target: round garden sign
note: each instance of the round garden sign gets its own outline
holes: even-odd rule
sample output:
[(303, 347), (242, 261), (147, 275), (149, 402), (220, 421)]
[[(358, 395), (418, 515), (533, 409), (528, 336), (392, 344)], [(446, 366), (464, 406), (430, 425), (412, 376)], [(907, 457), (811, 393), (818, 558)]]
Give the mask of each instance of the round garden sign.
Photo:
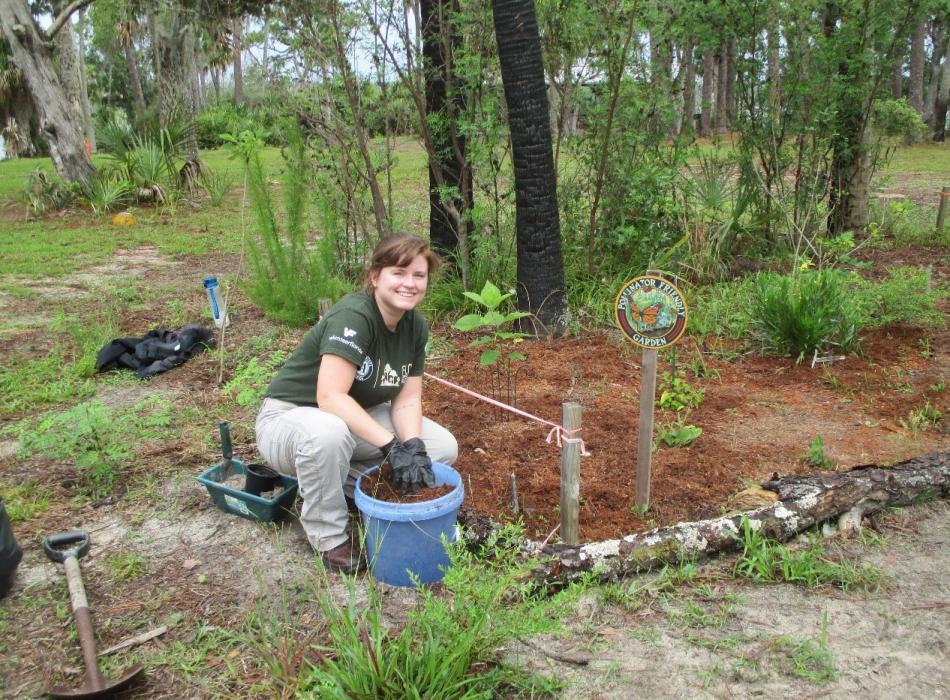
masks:
[(677, 341), (685, 331), (687, 323), (688, 308), (682, 295), (676, 286), (668, 280), (656, 275), (646, 275), (630, 279), (621, 289), (616, 299), (614, 310), (617, 324), (629, 339), (640, 346), (650, 349), (658, 349), (671, 345)]

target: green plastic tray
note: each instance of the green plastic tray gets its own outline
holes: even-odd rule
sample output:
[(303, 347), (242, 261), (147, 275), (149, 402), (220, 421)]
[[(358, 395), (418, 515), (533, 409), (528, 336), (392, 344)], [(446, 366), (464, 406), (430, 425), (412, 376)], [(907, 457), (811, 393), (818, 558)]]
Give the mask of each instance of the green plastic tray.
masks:
[[(209, 468), (197, 477), (197, 481), (206, 487), (215, 505), (222, 510), (247, 519), (263, 522), (271, 522), (278, 521), (290, 512), (298, 490), (297, 480), (292, 477), (280, 474), (283, 491), (271, 499), (245, 492), (228, 486), (217, 481), (221, 467), (220, 463)], [(233, 474), (246, 474), (245, 465), (241, 460), (233, 459)]]

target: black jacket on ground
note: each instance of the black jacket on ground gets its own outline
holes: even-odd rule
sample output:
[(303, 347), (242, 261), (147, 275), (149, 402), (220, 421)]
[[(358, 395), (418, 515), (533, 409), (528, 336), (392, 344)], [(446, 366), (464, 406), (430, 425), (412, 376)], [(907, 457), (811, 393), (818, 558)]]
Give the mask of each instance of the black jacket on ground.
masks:
[(103, 372), (121, 368), (133, 369), (137, 378), (149, 378), (173, 368), (183, 363), (195, 354), (214, 345), (212, 330), (198, 324), (188, 324), (176, 332), (161, 328), (151, 330), (142, 338), (129, 337), (115, 339), (102, 348), (98, 354), (96, 364), (97, 371)]

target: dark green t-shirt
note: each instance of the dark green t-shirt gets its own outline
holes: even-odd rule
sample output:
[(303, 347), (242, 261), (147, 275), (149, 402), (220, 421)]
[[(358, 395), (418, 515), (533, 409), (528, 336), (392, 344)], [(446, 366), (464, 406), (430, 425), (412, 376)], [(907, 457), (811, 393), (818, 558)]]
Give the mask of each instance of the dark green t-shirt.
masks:
[(399, 393), (407, 377), (423, 375), (427, 329), (423, 316), (416, 310), (409, 311), (401, 318), (395, 331), (390, 331), (385, 324), (370, 289), (346, 295), (308, 332), (268, 387), (267, 396), (305, 406), (316, 406), (316, 382), (322, 354), (338, 355), (358, 367), (349, 395), (366, 409), (391, 400)]

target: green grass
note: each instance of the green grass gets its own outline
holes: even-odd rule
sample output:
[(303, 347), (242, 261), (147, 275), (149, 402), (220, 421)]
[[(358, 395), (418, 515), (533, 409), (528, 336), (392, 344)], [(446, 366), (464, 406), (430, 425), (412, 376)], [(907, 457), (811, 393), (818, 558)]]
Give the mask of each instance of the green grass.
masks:
[(885, 578), (883, 572), (876, 567), (858, 564), (843, 556), (834, 556), (820, 540), (813, 540), (803, 547), (795, 548), (770, 540), (754, 527), (749, 519), (742, 518), (741, 533), (737, 537), (743, 547), (734, 566), (734, 575), (760, 582), (786, 582), (812, 588), (832, 585), (846, 590), (876, 590)]
[(910, 146), (902, 146), (896, 149), (884, 172), (892, 175), (898, 173), (931, 173), (946, 176), (950, 171), (950, 142), (942, 143), (926, 143)]
[(24, 522), (44, 513), (49, 509), (49, 493), (45, 486), (32, 482), (13, 483), (7, 482), (0, 482), (0, 497), (2, 497), (6, 512), (11, 522)]

